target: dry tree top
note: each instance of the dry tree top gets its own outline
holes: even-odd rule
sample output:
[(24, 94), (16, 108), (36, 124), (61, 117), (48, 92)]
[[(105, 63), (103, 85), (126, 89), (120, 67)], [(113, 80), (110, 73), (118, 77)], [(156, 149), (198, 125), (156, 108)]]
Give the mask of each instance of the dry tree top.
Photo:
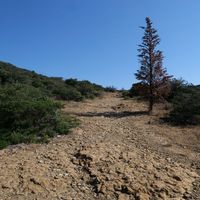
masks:
[(171, 77), (167, 74), (167, 70), (163, 66), (163, 56), (162, 51), (156, 49), (157, 45), (159, 45), (160, 41), (160, 39), (155, 28), (153, 28), (152, 23), (149, 17), (147, 17), (146, 20), (146, 27), (141, 27), (144, 31), (144, 35), (142, 38), (142, 42), (139, 46), (138, 53), (139, 51), (138, 58), (139, 56), (140, 69), (135, 73), (136, 79), (141, 81), (140, 83), (146, 87), (147, 87), (147, 92), (145, 89), (144, 93), (144, 95), (148, 97), (149, 101), (149, 111), (152, 111), (154, 103), (157, 98), (163, 98), (169, 91), (169, 81)]

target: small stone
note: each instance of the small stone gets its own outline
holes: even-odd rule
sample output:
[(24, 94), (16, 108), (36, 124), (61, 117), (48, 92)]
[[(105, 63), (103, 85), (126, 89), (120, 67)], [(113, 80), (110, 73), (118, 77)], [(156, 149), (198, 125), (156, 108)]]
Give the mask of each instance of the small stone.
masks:
[(150, 198), (148, 194), (140, 192), (140, 193), (137, 194), (137, 198), (140, 200), (149, 200)]
[(169, 162), (171, 162), (171, 158), (167, 158), (165, 159)]
[(125, 194), (119, 194), (118, 200), (129, 200), (129, 195)]
[(182, 178), (180, 176), (174, 175), (173, 178), (178, 181), (182, 181)]
[(6, 189), (10, 188), (8, 185), (2, 184), (2, 187), (1, 185), (2, 189)]

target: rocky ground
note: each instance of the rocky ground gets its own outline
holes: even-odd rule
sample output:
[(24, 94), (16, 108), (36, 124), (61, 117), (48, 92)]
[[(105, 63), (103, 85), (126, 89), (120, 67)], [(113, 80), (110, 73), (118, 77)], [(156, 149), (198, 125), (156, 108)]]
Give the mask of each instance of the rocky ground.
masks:
[(174, 127), (166, 124), (159, 120), (160, 115), (165, 112), (161, 106), (158, 106), (153, 116), (148, 116), (146, 112), (146, 107), (144, 103), (133, 100), (124, 100), (116, 94), (107, 94), (100, 98), (79, 103), (72, 102), (66, 103), (64, 111), (78, 117), (81, 123), (79, 127), (75, 129), (67, 136), (60, 136), (54, 139), (48, 144), (17, 145), (4, 150), (0, 151), (0, 200), (41, 200), (45, 199), (56, 200), (93, 200), (97, 199), (104, 200), (144, 200), (171, 199), (175, 200), (188, 199), (200, 199), (200, 178), (198, 174), (200, 171), (200, 127)]

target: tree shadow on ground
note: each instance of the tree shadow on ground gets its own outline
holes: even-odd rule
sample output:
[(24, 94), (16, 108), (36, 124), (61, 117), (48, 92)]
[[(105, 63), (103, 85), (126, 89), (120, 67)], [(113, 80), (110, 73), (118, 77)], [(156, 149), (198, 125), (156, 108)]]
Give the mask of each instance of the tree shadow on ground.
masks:
[(146, 111), (134, 111), (132, 112), (128, 111), (125, 111), (121, 112), (103, 112), (99, 113), (95, 112), (79, 113), (74, 114), (78, 116), (93, 117), (100, 117), (115, 118), (120, 118), (132, 116), (137, 116), (148, 115), (148, 112)]

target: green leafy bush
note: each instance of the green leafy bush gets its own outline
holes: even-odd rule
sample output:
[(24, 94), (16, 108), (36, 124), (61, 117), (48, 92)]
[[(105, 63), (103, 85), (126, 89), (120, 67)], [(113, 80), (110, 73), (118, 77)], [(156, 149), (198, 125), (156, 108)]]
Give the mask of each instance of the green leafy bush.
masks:
[(18, 68), (11, 64), (3, 62), (0, 62), (0, 86), (3, 85), (10, 85), (18, 83), (27, 85), (32, 86), (39, 89), (43, 93), (48, 96), (51, 97), (56, 97), (57, 99), (68, 100), (80, 101), (84, 99), (85, 98), (92, 98), (100, 95), (100, 93), (105, 90), (102, 86), (92, 83), (88, 81), (79, 81), (76, 79), (70, 79), (64, 80), (60, 77), (47, 77), (25, 69)]
[(129, 90), (126, 90), (124, 89), (119, 92), (121, 92), (121, 96), (124, 98), (130, 98), (129, 94)]
[(77, 85), (76, 87), (80, 93), (81, 93), (84, 98), (89, 98), (91, 99), (100, 95), (101, 93), (101, 92), (98, 87), (95, 86), (95, 84), (92, 84), (88, 81), (80, 81)]
[(145, 90), (147, 95), (148, 91), (148, 89), (145, 84), (141, 83), (135, 83), (131, 85), (133, 86), (128, 90), (126, 90), (122, 91), (122, 97), (126, 99), (131, 98), (138, 97), (142, 97), (143, 100), (144, 98), (144, 100), (148, 98), (143, 96), (145, 95), (141, 95), (144, 93)]
[(54, 90), (53, 89), (53, 93), (52, 91), (53, 95), (55, 95), (56, 99), (65, 100), (70, 100), (79, 101), (83, 100), (84, 97), (82, 95), (76, 88), (72, 87), (61, 87), (59, 88), (58, 88)]
[(108, 92), (116, 92), (118, 90), (113, 86), (109, 86), (105, 88), (105, 91)]
[(191, 86), (185, 86), (185, 88), (181, 88), (175, 95), (174, 93), (174, 97), (172, 100), (173, 108), (171, 112), (170, 111), (169, 120), (173, 123), (179, 125), (185, 125), (189, 124), (193, 125), (198, 124), (200, 123), (200, 89), (199, 87)]
[(68, 132), (71, 127), (75, 125), (72, 119), (68, 117), (68, 119), (64, 119), (60, 113), (61, 104), (55, 102), (51, 99), (43, 95), (43, 94), (40, 90), (30, 86), (20, 85), (9, 85), (11, 86), (0, 87), (0, 144), (0, 148), (6, 147), (7, 145), (20, 143), (24, 142), (27, 143), (34, 142), (47, 141), (49, 137), (53, 137), (57, 134), (64, 134)]
[(74, 127), (75, 127), (79, 124), (78, 121), (71, 117), (72, 116), (61, 114), (60, 112), (60, 116), (57, 119), (56, 127), (55, 128), (58, 133), (62, 135), (65, 134), (66, 134), (66, 129), (67, 131), (69, 130)]
[(186, 81), (181, 78), (179, 79), (175, 79), (175, 78), (171, 80), (170, 85), (170, 91), (169, 95), (167, 99), (168, 101), (172, 101), (175, 96), (179, 93), (179, 94), (189, 87), (189, 85)]
[(69, 78), (71, 79), (67, 79), (65, 80), (65, 84), (66, 84), (73, 87), (77, 87), (78, 83), (78, 80), (76, 79)]

